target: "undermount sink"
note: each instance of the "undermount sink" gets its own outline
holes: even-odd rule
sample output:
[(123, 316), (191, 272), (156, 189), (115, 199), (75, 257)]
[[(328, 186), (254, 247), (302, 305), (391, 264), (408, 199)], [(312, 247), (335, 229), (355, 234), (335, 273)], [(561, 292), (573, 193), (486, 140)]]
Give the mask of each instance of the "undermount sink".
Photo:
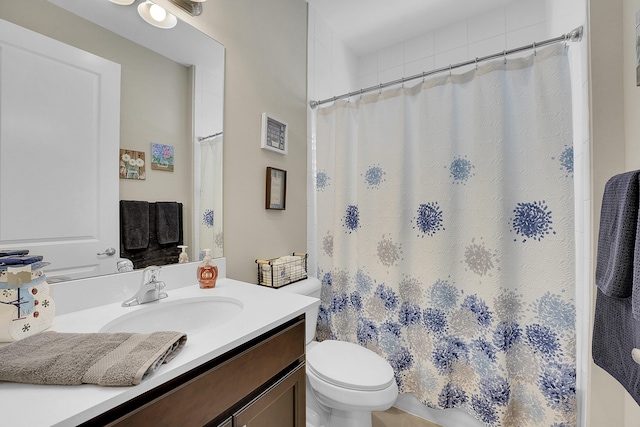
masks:
[(167, 299), (146, 304), (129, 313), (120, 316), (102, 327), (100, 332), (120, 332), (149, 333), (157, 331), (174, 331), (188, 333), (194, 333), (200, 330), (209, 329), (219, 326), (229, 321), (240, 313), (243, 308), (242, 302), (234, 298), (220, 297), (198, 297), (171, 301)]

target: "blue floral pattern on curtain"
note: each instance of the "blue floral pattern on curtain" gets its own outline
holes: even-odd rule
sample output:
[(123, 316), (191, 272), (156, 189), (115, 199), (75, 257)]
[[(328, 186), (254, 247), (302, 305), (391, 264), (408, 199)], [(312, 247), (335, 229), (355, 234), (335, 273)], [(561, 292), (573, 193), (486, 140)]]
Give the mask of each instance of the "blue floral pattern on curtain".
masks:
[(317, 110), (318, 275), (323, 284), (317, 339), (336, 339), (359, 343), (386, 358), (392, 366), (401, 393), (414, 393), (425, 405), (436, 408), (462, 408), (488, 426), (534, 426), (567, 427), (577, 425), (574, 291), (575, 273), (573, 171), (570, 80), (565, 48), (561, 45), (538, 49), (536, 56), (492, 62), (460, 75), (436, 77), (412, 88), (397, 88)]

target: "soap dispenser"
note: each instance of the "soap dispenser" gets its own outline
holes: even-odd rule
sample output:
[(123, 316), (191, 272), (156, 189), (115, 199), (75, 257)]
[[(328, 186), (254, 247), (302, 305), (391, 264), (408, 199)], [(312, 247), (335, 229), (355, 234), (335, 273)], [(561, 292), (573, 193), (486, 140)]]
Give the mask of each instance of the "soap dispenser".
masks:
[(204, 249), (205, 255), (202, 262), (198, 267), (197, 272), (197, 277), (200, 284), (200, 288), (206, 289), (215, 287), (216, 281), (218, 274), (218, 268), (211, 263), (210, 253), (210, 249)]
[(179, 263), (187, 263), (189, 262), (189, 258), (187, 253), (186, 250), (189, 247), (185, 245), (179, 245), (176, 247), (181, 248), (181, 252), (179, 255)]

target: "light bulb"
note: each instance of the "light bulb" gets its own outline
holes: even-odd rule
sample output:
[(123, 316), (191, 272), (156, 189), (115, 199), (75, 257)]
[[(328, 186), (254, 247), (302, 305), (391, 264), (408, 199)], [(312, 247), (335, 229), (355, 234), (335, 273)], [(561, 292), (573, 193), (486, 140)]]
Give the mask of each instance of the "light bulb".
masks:
[(155, 4), (152, 4), (149, 10), (149, 12), (151, 16), (155, 21), (160, 22), (164, 21), (166, 19), (167, 13), (165, 9)]

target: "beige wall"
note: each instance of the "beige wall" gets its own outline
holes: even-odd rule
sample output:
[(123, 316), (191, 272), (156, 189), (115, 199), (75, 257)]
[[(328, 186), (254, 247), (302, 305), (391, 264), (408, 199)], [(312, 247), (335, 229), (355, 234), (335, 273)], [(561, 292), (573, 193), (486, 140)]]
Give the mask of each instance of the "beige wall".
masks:
[[(0, 18), (6, 20), (115, 62), (121, 64), (121, 118), (120, 122), (121, 148), (145, 152), (146, 162), (146, 180), (120, 180), (120, 199), (158, 201), (178, 201), (184, 204), (184, 230), (185, 244), (190, 245), (192, 231), (192, 189), (191, 106), (191, 73), (190, 69), (129, 41), (60, 8), (44, 0), (0, 0)], [(175, 146), (175, 169), (174, 173), (150, 170), (151, 141)]]
[[(640, 7), (640, 0), (590, 0), (590, 12), (591, 42), (590, 51), (592, 147), (592, 216), (593, 254), (594, 260), (602, 196), (606, 181), (615, 174), (640, 168), (640, 119), (640, 88), (635, 87), (635, 13)], [(589, 426), (636, 427), (640, 418), (640, 407), (613, 378), (591, 362), (589, 396)], [(595, 293), (592, 301), (595, 305)]]
[[(290, 252), (306, 250), (306, 175), (306, 115), (307, 5), (304, 0), (209, 0), (203, 4), (203, 14), (198, 17), (189, 17), (164, 0), (158, 2), (225, 46), (224, 159), (224, 253), (227, 259), (227, 275), (232, 278), (254, 283), (256, 279), (255, 259), (280, 256)], [(289, 153), (285, 156), (263, 150), (260, 146), (261, 114), (266, 111), (289, 124)], [(288, 172), (286, 211), (265, 211), (265, 172), (268, 165)]]

